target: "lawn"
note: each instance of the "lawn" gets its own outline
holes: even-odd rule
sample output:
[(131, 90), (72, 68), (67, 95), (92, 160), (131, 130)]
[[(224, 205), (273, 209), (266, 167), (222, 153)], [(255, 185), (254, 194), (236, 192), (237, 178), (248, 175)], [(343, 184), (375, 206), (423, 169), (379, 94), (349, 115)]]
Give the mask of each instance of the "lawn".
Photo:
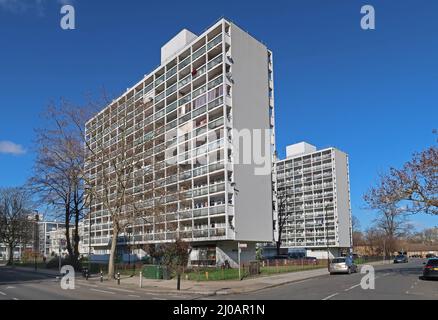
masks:
[[(210, 281), (233, 280), (239, 280), (239, 269), (202, 269), (185, 273), (183, 277), (184, 279), (196, 281)], [(319, 264), (317, 265), (300, 265), (278, 266), (270, 266), (260, 267), (260, 276), (264, 276), (276, 274), (297, 272), (302, 271), (325, 268), (328, 266), (325, 264)], [(247, 268), (241, 270), (241, 274), (243, 278), (249, 278), (249, 273)]]

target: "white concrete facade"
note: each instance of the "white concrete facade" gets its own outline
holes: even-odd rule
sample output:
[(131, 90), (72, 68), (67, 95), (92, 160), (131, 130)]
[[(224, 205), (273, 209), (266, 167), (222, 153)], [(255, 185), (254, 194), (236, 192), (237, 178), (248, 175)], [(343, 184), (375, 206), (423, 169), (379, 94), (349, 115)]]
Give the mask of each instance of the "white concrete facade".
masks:
[(285, 210), (290, 214), (283, 233), (283, 248), (304, 248), (308, 250), (307, 255), (322, 258), (327, 258), (327, 247), (329, 247), (332, 257), (345, 251), (349, 252), (352, 245), (350, 190), (348, 155), (334, 148), (325, 149), (317, 151), (316, 147), (306, 144), (299, 144), (288, 148), (289, 157), (276, 163), (276, 186), (278, 194), (283, 194), (286, 199), (286, 205)]
[[(234, 130), (266, 130), (271, 144), (265, 152), (271, 156), (275, 153), (273, 65), (272, 52), (264, 45), (226, 19), (221, 19), (201, 35), (196, 36), (185, 29), (162, 48), (162, 65), (86, 123), (87, 138), (92, 148), (99, 149), (99, 143), (108, 146), (117, 144), (117, 125), (124, 118), (133, 126), (128, 129), (132, 136), (133, 145), (143, 150), (136, 155), (146, 160), (154, 158), (154, 173), (152, 181), (146, 179), (145, 167), (134, 172), (132, 189), (142, 205), (149, 206), (154, 195), (149, 196), (147, 191), (162, 188), (168, 193), (164, 223), (138, 221), (135, 225), (129, 243), (134, 244), (158, 244), (172, 241), (178, 237), (191, 243), (194, 250), (208, 251), (215, 247), (215, 264), (222, 264), (224, 255), (233, 257), (232, 251), (239, 241), (249, 243), (252, 248), (256, 242), (273, 241), (272, 190), (272, 156), (267, 159), (268, 174), (256, 175), (257, 164), (240, 164), (236, 161), (241, 155), (236, 152)], [(91, 238), (94, 254), (106, 254), (112, 232), (111, 219), (101, 203), (94, 202), (91, 207)], [(87, 164), (87, 174), (96, 181), (99, 174), (97, 167)], [(88, 247), (89, 219), (84, 224), (84, 246)], [(201, 164), (197, 161), (201, 156), (206, 158), (206, 163)], [(183, 200), (179, 200), (176, 193), (185, 195)], [(177, 225), (176, 231), (171, 229), (170, 225)]]

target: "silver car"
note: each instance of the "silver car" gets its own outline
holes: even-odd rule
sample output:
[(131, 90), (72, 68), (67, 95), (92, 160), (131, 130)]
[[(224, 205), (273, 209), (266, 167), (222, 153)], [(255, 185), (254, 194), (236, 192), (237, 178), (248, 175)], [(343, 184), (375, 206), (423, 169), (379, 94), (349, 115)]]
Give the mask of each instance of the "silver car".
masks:
[(340, 257), (333, 259), (330, 264), (330, 274), (343, 273), (347, 273), (349, 274), (358, 272), (358, 267), (354, 263), (353, 259), (349, 257)]

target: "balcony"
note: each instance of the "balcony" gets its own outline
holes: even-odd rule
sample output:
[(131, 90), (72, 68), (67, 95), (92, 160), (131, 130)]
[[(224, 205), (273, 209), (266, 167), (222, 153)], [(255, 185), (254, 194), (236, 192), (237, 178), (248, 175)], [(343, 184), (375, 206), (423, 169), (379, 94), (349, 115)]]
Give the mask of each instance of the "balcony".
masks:
[(220, 206), (216, 206), (210, 207), (210, 215), (214, 215), (225, 214), (226, 210), (225, 205), (218, 205)]
[(226, 228), (214, 228), (209, 230), (210, 236), (211, 237), (225, 237), (226, 235)]
[(222, 118), (224, 117), (220, 118), (212, 122), (210, 122), (208, 126), (210, 130), (211, 130), (215, 129), (224, 125), (224, 118)]
[(194, 61), (198, 58), (202, 56), (202, 55), (206, 53), (206, 46), (203, 46), (192, 54), (192, 61)]
[(191, 95), (189, 92), (189, 94), (185, 96), (179, 100), (179, 106), (181, 106), (191, 101)]
[(196, 238), (208, 238), (208, 229), (204, 230), (195, 230), (193, 233), (193, 237)]
[(200, 217), (204, 217), (208, 216), (208, 208), (200, 208), (198, 209), (194, 209), (193, 212), (193, 217), (196, 218)]
[(194, 189), (193, 192), (193, 197), (198, 197), (208, 195), (209, 189), (208, 187), (202, 187), (204, 188)]
[(223, 78), (221, 74), (220, 76), (213, 80), (208, 83), (208, 90), (212, 89), (217, 86), (223, 83)]
[(180, 80), (178, 84), (179, 88), (181, 88), (189, 83), (190, 83), (191, 79), (191, 75), (189, 75), (183, 79), (181, 81)]
[(191, 63), (191, 56), (189, 56), (186, 58), (181, 62), (180, 62), (179, 66), (179, 70), (181, 70), (187, 66)]
[(163, 83), (165, 79), (165, 75), (163, 73), (163, 75), (156, 79), (155, 81), (155, 85), (156, 87)]
[(166, 73), (166, 79), (168, 79), (175, 75), (177, 72), (177, 66), (175, 66)]
[(223, 104), (223, 97), (218, 97), (220, 98), (217, 98), (208, 104), (208, 109), (209, 111)]
[(221, 192), (224, 192), (225, 190), (225, 183), (223, 182), (221, 183), (217, 183), (214, 185), (210, 186), (209, 190), (210, 194)]
[(217, 36), (209, 42), (208, 41), (207, 47), (207, 51), (208, 51), (217, 45), (222, 42), (222, 34), (220, 34)]
[(207, 69), (210, 70), (216, 66), (223, 62), (223, 55), (221, 52), (220, 54), (210, 61), (207, 65)]

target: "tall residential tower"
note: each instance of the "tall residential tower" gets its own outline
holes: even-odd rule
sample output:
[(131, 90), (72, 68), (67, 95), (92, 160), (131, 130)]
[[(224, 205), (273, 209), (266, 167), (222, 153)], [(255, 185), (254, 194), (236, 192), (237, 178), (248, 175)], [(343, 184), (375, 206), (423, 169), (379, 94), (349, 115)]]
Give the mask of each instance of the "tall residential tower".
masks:
[[(121, 243), (126, 242), (133, 244), (156, 244), (173, 241), (178, 237), (190, 242), (192, 246), (191, 264), (219, 264), (227, 260), (234, 265), (237, 260), (237, 242), (248, 243), (248, 250), (243, 252), (242, 260), (253, 259), (255, 242), (273, 241), (272, 190), (272, 157), (275, 151), (274, 123), (273, 68), (272, 51), (228, 20), (222, 19), (199, 36), (185, 29), (161, 48), (161, 65), (86, 123), (87, 142), (96, 153), (106, 148), (113, 151), (104, 166), (89, 162), (85, 166), (92, 185), (97, 189), (101, 188), (103, 170), (116, 155), (121, 138), (128, 147), (127, 155), (142, 163), (129, 178), (128, 191), (136, 197), (139, 207), (145, 209), (164, 195), (164, 209), (159, 218), (147, 223), (139, 218), (128, 231), (121, 230)], [(85, 222), (85, 247), (91, 233), (91, 243), (95, 254), (108, 253), (112, 231), (111, 218), (102, 201), (95, 199), (90, 207), (91, 231)], [(269, 169), (263, 174), (256, 174), (261, 163), (243, 163), (245, 149), (237, 147), (243, 130), (255, 131), (260, 129), (268, 135), (268, 150), (263, 150), (268, 156), (264, 164)]]
[[(305, 250), (307, 255), (326, 259), (328, 249), (331, 257), (349, 253), (352, 245), (351, 215), (348, 155), (334, 148), (319, 150), (315, 147), (306, 143), (300, 143), (287, 147), (287, 159), (276, 162), (276, 185), (278, 197), (283, 197), (285, 205), (282, 214), (288, 217), (282, 237), (282, 247), (287, 248), (291, 251)], [(277, 216), (279, 211), (277, 202)]]

